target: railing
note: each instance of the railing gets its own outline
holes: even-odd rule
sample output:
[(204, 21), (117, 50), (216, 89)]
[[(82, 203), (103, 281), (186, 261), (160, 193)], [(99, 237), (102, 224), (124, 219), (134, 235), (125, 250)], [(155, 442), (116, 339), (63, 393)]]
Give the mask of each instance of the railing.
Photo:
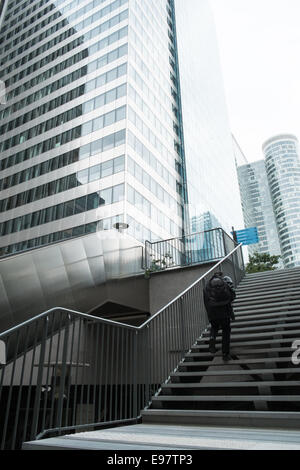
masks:
[(238, 245), (221, 227), (206, 231), (195, 233), (181, 237), (155, 242), (145, 241), (145, 269), (151, 272), (158, 271), (173, 267), (183, 266), (187, 266), (195, 264), (211, 262), (211, 261), (224, 258), (229, 253)]
[(240, 245), (168, 304), (139, 327), (123, 324), (60, 308), (50, 310), (0, 335), (0, 339), (6, 346), (6, 364), (0, 365), (0, 449), (19, 449), (22, 442), (67, 433), (97, 429), (102, 426), (138, 421), (141, 410), (149, 405), (151, 398), (168, 378), (186, 352), (206, 328), (207, 320), (203, 302), (203, 286), (216, 270), (222, 270), (233, 278), (237, 286), (244, 274), (241, 249)]

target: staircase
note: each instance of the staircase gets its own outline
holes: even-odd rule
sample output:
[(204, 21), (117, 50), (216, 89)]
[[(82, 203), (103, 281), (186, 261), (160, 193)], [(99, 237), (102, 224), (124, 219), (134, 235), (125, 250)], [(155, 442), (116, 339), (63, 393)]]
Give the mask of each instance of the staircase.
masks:
[(151, 407), (142, 412), (143, 424), (172, 424), (189, 425), (193, 424), (282, 429), (300, 429), (300, 366), (292, 362), (292, 345), (295, 340), (300, 339), (300, 268), (294, 268), (246, 275), (237, 289), (237, 296), (233, 306), (236, 319), (232, 324), (231, 339), (231, 360), (224, 363), (221, 352), (221, 333), (217, 338), (217, 352), (214, 356), (208, 352), (209, 330), (208, 328), (190, 349), (166, 383), (162, 385), (159, 393), (152, 397)]

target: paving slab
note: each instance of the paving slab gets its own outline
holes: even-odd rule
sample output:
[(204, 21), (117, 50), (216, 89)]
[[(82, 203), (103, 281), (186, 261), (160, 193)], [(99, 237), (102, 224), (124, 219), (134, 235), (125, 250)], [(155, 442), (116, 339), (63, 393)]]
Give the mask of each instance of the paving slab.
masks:
[(300, 450), (300, 431), (258, 429), (252, 428), (224, 427), (189, 425), (140, 424), (96, 431), (84, 432), (58, 437), (23, 443), (23, 450), (55, 450), (59, 449), (72, 450), (143, 450), (200, 449), (229, 450)]

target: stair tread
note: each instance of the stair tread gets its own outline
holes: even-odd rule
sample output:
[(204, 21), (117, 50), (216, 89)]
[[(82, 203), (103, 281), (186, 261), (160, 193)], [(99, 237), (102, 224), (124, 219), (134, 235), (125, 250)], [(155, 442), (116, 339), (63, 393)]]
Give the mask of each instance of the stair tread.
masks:
[(173, 376), (180, 377), (199, 376), (222, 375), (264, 375), (272, 373), (272, 374), (293, 373), (300, 373), (300, 368), (292, 367), (287, 368), (279, 368), (281, 369), (276, 368), (266, 369), (232, 370), (228, 369), (224, 370), (202, 371), (187, 372), (181, 371), (172, 372), (169, 377), (175, 377)]
[[(296, 327), (300, 328), (300, 320), (299, 322), (293, 323), (280, 323), (267, 325), (263, 325), (254, 327), (249, 327), (243, 326), (239, 327), (235, 327), (235, 322), (231, 323), (231, 334), (242, 332), (243, 332), (243, 328), (247, 328), (247, 331), (255, 331), (268, 330), (272, 330), (280, 328), (286, 328), (284, 329)], [(204, 333), (205, 335), (209, 333)]]
[(212, 388), (217, 387), (215, 388), (230, 387), (257, 387), (272, 386), (276, 387), (289, 386), (300, 386), (300, 380), (298, 381), (250, 381), (244, 382), (246, 381), (236, 382), (215, 382), (207, 383), (209, 382), (201, 383), (193, 383), (195, 382), (187, 383), (170, 383), (162, 385), (162, 389), (175, 388), (186, 388), (184, 387), (191, 388)]
[[(265, 358), (243, 359), (239, 359), (237, 360), (233, 359), (225, 363), (223, 362), (201, 361), (183, 361), (179, 363), (179, 366), (197, 367), (200, 366), (220, 366), (229, 365), (250, 364), (254, 364), (260, 362), (264, 363), (268, 363), (279, 362), (277, 363), (286, 362), (291, 362), (291, 358), (289, 357), (285, 357), (287, 358)], [(197, 357), (197, 355), (196, 356), (192, 355), (191, 355), (187, 357)], [(196, 353), (191, 353), (193, 354), (198, 354)]]
[[(286, 348), (282, 347), (284, 348), (277, 348), (249, 349), (241, 349), (237, 351), (237, 350), (232, 349), (231, 352), (232, 355), (257, 354), (261, 354), (266, 353), (268, 354), (282, 352), (288, 352), (292, 353), (293, 351), (294, 350), (290, 347)], [(199, 357), (202, 357), (210, 355), (211, 355), (208, 350), (207, 352), (199, 352)], [(191, 350), (195, 349), (199, 349), (199, 346), (192, 346)], [(215, 355), (215, 357), (221, 355), (220, 349)]]
[(300, 396), (276, 395), (232, 395), (228, 396), (220, 395), (183, 395), (160, 395), (155, 397), (151, 397), (153, 402), (160, 401), (287, 401), (300, 402)]

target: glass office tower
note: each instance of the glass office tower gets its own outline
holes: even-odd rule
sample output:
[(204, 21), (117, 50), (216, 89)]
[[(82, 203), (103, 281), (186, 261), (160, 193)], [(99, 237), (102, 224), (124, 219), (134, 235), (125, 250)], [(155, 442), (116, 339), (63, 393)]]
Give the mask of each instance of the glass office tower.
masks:
[(0, 62), (1, 66), (0, 79), (5, 82), (7, 93), (7, 104), (0, 109), (1, 158), (0, 229), (2, 254), (16, 252), (62, 239), (111, 227), (117, 222), (123, 221), (129, 223), (129, 233), (139, 240), (165, 238), (180, 236), (183, 228), (182, 163), (178, 101), (177, 75), (172, 6), (164, 1), (140, 0), (89, 0), (58, 1), (38, 0), (22, 1), (10, 0), (8, 4), (1, 32)]
[(8, 0), (0, 34), (0, 79), (6, 86), (6, 104), (0, 105), (0, 254), (5, 255), (91, 232), (112, 228), (118, 222), (128, 223), (128, 233), (139, 241), (163, 239), (181, 236), (187, 226), (187, 199), (198, 217), (210, 210), (227, 231), (241, 219), (235, 169), (219, 67), (215, 36), (206, 0), (173, 1), (163, 0)]
[(281, 255), (281, 253), (276, 225), (271, 197), (264, 160), (257, 161), (245, 164), (238, 167), (238, 174), (240, 186), (244, 219), (246, 228), (257, 227), (259, 238), (259, 242), (248, 246), (248, 251), (251, 256), (255, 252), (264, 253), (268, 253), (272, 255)]
[(263, 149), (265, 157), (266, 170), (274, 211), (283, 260), (286, 267), (291, 267), (300, 266), (300, 165), (298, 140), (294, 135), (286, 134), (273, 136), (263, 144)]
[(209, 212), (211, 216), (211, 220), (218, 221), (229, 234), (233, 226), (242, 229), (243, 221), (238, 183), (233, 151), (233, 147), (217, 44), (215, 27), (212, 13), (208, 0), (175, 0), (178, 55), (183, 123), (186, 170), (190, 217), (200, 218)]

